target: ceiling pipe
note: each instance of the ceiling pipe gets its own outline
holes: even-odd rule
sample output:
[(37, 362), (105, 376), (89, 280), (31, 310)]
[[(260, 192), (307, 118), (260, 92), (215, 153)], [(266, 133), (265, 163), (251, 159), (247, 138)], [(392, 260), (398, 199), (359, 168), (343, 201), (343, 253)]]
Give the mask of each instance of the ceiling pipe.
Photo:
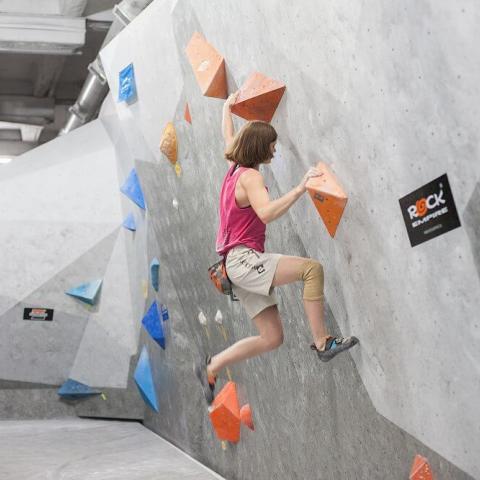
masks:
[[(69, 110), (69, 114), (65, 126), (60, 130), (59, 135), (64, 135), (90, 121), (97, 115), (101, 105), (107, 94), (109, 89), (105, 74), (98, 54), (96, 58), (89, 66), (89, 73), (75, 104)], [(105, 46), (127, 25), (142, 11), (154, 0), (123, 0), (113, 8), (114, 20), (106, 36), (101, 48)]]

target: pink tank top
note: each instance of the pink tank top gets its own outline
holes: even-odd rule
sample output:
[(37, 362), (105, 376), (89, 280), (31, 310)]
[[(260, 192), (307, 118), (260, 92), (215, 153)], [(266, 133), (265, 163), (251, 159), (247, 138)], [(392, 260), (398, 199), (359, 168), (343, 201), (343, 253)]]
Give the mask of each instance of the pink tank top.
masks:
[(241, 208), (237, 206), (235, 195), (235, 189), (238, 179), (243, 172), (248, 169), (234, 164), (228, 171), (223, 181), (220, 194), (220, 203), (219, 212), (220, 220), (216, 242), (216, 250), (218, 254), (225, 255), (234, 247), (240, 245), (244, 245), (263, 253), (264, 249), (266, 226), (260, 219), (251, 206)]

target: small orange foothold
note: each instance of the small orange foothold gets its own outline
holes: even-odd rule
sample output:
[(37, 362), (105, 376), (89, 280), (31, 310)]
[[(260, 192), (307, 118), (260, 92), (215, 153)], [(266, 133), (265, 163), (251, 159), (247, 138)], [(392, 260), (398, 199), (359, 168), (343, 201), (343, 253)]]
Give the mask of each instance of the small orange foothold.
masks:
[(331, 237), (334, 237), (339, 223), (343, 214), (348, 198), (335, 176), (326, 164), (321, 162), (315, 167), (321, 172), (321, 176), (310, 178), (307, 182), (306, 187)]
[(242, 423), (244, 424), (253, 431), (255, 430), (252, 417), (252, 413), (251, 408), (249, 404), (246, 404), (241, 407), (240, 412), (240, 418)]
[(209, 415), (216, 434), (219, 439), (237, 443), (240, 438), (240, 411), (236, 386), (234, 382), (229, 381), (223, 388), (215, 398), (210, 408)]
[(213, 46), (209, 44), (203, 36), (199, 32), (195, 32), (191, 38), (186, 48), (186, 53), (189, 61), (193, 69), (195, 76), (203, 95), (211, 97), (222, 98), (227, 98), (227, 86), (225, 64), (224, 59)]
[(258, 72), (253, 72), (241, 87), (236, 101), (230, 110), (237, 115), (248, 120), (261, 120), (270, 122), (283, 95), (286, 88), (284, 84), (273, 79), (269, 78)]
[(186, 102), (184, 114), (184, 118), (190, 125), (192, 122), (191, 115), (189, 110), (189, 106)]
[(177, 137), (175, 128), (172, 122), (168, 122), (163, 132), (162, 137), (160, 143), (160, 150), (169, 160), (174, 165), (177, 161)]
[(416, 455), (411, 469), (409, 479), (412, 480), (433, 480), (433, 476), (430, 467), (426, 458), (420, 455)]

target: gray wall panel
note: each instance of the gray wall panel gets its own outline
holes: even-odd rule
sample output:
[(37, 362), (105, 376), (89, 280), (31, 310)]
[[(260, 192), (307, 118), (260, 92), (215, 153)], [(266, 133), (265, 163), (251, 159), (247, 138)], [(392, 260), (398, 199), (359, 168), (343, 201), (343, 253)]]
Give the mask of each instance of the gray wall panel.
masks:
[[(357, 4), (353, 2), (311, 1), (288, 5), (276, 2), (156, 1), (102, 51), (102, 56), (113, 97), (118, 93), (118, 70), (133, 61), (139, 97), (134, 105), (117, 104), (117, 113), (131, 151), (151, 151), (136, 164), (147, 199), (149, 223), (159, 243), (163, 293), (178, 298), (180, 320), (171, 322), (171, 336), (179, 340), (164, 351), (153, 350), (152, 356), (162, 391), (170, 398), (160, 400), (166, 412), (150, 416), (146, 423), (231, 478), (272, 478), (282, 472), (291, 478), (309, 478), (322, 468), (327, 478), (399, 477), (406, 474), (416, 449), (429, 454), (435, 471), (457, 479), (463, 476), (450, 462), (474, 476), (480, 476), (477, 457), (480, 421), (474, 400), (480, 392), (478, 372), (478, 326), (474, 320), (480, 296), (474, 257), (475, 241), (462, 227), (411, 249), (397, 199), (447, 171), (460, 215), (465, 209), (479, 177), (477, 111), (469, 106), (478, 103), (479, 64), (475, 59), (475, 24), (480, 15), (477, 3), (424, 2)], [(281, 289), (281, 307), (286, 334), (286, 344), (277, 352), (231, 369), (234, 379), (244, 386), (258, 415), (259, 429), (223, 454), (213, 453), (211, 430), (206, 415), (199, 418), (200, 398), (186, 359), (207, 351), (216, 351), (253, 330), (238, 305), (230, 305), (214, 293), (206, 277), (206, 268), (213, 262), (219, 187), (225, 170), (220, 125), (222, 101), (201, 96), (183, 49), (194, 30), (200, 30), (226, 58), (231, 89), (241, 84), (254, 69), (285, 82), (288, 88), (272, 122), (280, 136), (271, 169), (263, 170), (273, 198), (287, 191), (300, 180), (306, 168), (320, 160), (330, 163), (349, 195), (349, 202), (335, 239), (330, 239), (307, 195), (283, 218), (269, 226), (268, 250), (317, 257), (324, 265), (331, 326), (337, 332), (358, 334), (363, 344), (351, 356), (326, 367), (318, 365), (307, 348), (309, 336), (301, 306), (299, 285)], [(173, 120), (177, 130), (182, 177), (178, 178), (157, 148), (163, 125)], [(229, 336), (226, 343), (212, 319), (220, 307)], [(273, 444), (272, 460), (267, 466), (256, 442)], [(184, 102), (188, 100), (193, 122), (190, 127), (183, 119)], [(208, 332), (197, 322), (200, 310), (209, 318)], [(463, 353), (452, 360), (451, 345), (460, 345)]]

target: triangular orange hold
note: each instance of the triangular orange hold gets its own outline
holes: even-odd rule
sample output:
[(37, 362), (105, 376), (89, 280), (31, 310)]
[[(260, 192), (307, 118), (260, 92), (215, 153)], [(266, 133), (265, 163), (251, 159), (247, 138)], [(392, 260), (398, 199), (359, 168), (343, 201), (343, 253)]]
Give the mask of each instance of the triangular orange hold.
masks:
[(308, 191), (331, 237), (334, 237), (345, 208), (348, 198), (345, 192), (334, 175), (326, 164), (321, 162), (315, 167), (321, 172), (320, 176), (309, 179), (306, 185)]
[(243, 424), (253, 431), (255, 430), (253, 421), (251, 408), (249, 404), (246, 404), (241, 407), (240, 412), (240, 419)]
[(237, 115), (247, 120), (261, 120), (270, 122), (283, 95), (286, 88), (285, 85), (258, 72), (253, 72), (241, 87), (236, 101), (231, 108), (231, 111)]
[(223, 388), (215, 398), (209, 410), (209, 415), (214, 429), (217, 436), (220, 440), (224, 440), (236, 443), (240, 440), (240, 409), (237, 394), (236, 383), (229, 381)]
[(177, 161), (177, 156), (178, 148), (176, 131), (174, 126), (172, 122), (168, 122), (163, 132), (162, 137), (160, 143), (160, 150), (169, 160), (174, 165)]
[(227, 98), (227, 86), (225, 64), (224, 59), (214, 47), (208, 43), (204, 37), (199, 32), (195, 32), (191, 38), (186, 48), (186, 53), (189, 61), (193, 69), (195, 76), (203, 95), (223, 99)]
[(430, 467), (426, 458), (420, 455), (416, 455), (411, 469), (409, 479), (412, 480), (433, 480), (433, 476)]
[(192, 122), (191, 116), (188, 103), (186, 103), (185, 108), (184, 114), (184, 118), (190, 125)]

